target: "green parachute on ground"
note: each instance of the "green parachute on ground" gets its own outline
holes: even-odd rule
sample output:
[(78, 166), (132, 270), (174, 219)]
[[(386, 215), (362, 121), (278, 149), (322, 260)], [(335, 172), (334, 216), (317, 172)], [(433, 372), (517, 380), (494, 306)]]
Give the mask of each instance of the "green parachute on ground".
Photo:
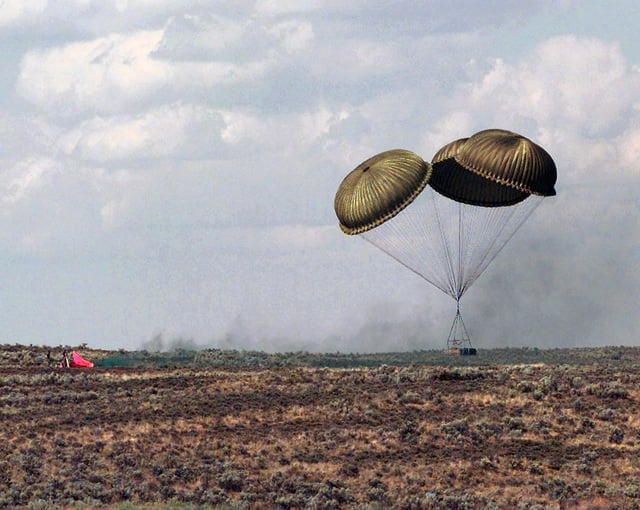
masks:
[(359, 235), (456, 300), (456, 314), (447, 342), (449, 348), (471, 348), (470, 339), (460, 314), (460, 299), (545, 197), (554, 195), (557, 173), (554, 161), (543, 148), (522, 135), (501, 129), (489, 129), (453, 141), (438, 150), (429, 163), (409, 150), (395, 149), (377, 154), (359, 165), (344, 178), (336, 193), (334, 206), (342, 231), (351, 235)]

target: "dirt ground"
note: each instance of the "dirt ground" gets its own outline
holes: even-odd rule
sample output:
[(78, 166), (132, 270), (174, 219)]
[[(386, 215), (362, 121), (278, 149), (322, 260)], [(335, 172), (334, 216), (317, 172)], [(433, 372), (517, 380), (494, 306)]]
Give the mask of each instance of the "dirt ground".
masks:
[(0, 508), (35, 507), (112, 506), (127, 502), (187, 502), (201, 508), (358, 508), (362, 509), (485, 508), (640, 508), (640, 367), (636, 365), (551, 366), (542, 364), (480, 367), (388, 367), (352, 369), (293, 368), (271, 369), (112, 369), (0, 368)]

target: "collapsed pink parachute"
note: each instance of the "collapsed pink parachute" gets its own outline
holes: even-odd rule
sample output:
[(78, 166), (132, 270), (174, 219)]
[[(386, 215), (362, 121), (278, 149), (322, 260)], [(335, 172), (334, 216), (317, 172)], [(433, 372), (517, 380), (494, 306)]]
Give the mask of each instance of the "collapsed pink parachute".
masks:
[(73, 367), (94, 367), (94, 363), (90, 361), (85, 359), (81, 356), (75, 351), (73, 351), (70, 366)]

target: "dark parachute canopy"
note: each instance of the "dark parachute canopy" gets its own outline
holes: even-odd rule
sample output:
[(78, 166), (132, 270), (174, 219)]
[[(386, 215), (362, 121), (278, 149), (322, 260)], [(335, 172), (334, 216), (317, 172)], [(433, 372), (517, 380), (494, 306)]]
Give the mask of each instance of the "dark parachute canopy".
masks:
[[(359, 235), (456, 300), (457, 310), (448, 342), (449, 346), (471, 346), (459, 312), (460, 299), (539, 204), (544, 197), (555, 195), (556, 167), (551, 157), (543, 148), (521, 135), (501, 129), (490, 129), (454, 141), (441, 148), (429, 163), (410, 151), (398, 149), (381, 153), (363, 162), (344, 179), (337, 192), (334, 204), (341, 228), (346, 234)], [(456, 339), (460, 325), (467, 339)]]
[(517, 133), (498, 129), (491, 129), (478, 132), (471, 137), (457, 140), (442, 147), (433, 158), (433, 174), (429, 184), (438, 192), (452, 199), (466, 204), (490, 207), (513, 205), (523, 200), (532, 194), (544, 196), (555, 195), (556, 167), (551, 157), (543, 148)]

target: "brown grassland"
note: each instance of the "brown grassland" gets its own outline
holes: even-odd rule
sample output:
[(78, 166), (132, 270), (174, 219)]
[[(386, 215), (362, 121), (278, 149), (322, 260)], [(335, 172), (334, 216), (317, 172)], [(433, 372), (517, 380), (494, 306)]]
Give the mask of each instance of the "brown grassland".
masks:
[[(237, 368), (192, 365), (158, 367), (141, 366), (62, 369), (44, 366), (43, 348), (3, 346), (0, 367), (0, 508), (318, 508), (396, 509), (529, 508), (640, 508), (640, 349), (622, 348), (612, 357), (610, 351), (595, 351), (589, 363), (488, 363), (482, 352), (472, 363), (452, 358), (449, 364), (384, 365), (355, 368), (330, 368), (303, 366)], [(109, 353), (84, 349), (94, 361)]]

